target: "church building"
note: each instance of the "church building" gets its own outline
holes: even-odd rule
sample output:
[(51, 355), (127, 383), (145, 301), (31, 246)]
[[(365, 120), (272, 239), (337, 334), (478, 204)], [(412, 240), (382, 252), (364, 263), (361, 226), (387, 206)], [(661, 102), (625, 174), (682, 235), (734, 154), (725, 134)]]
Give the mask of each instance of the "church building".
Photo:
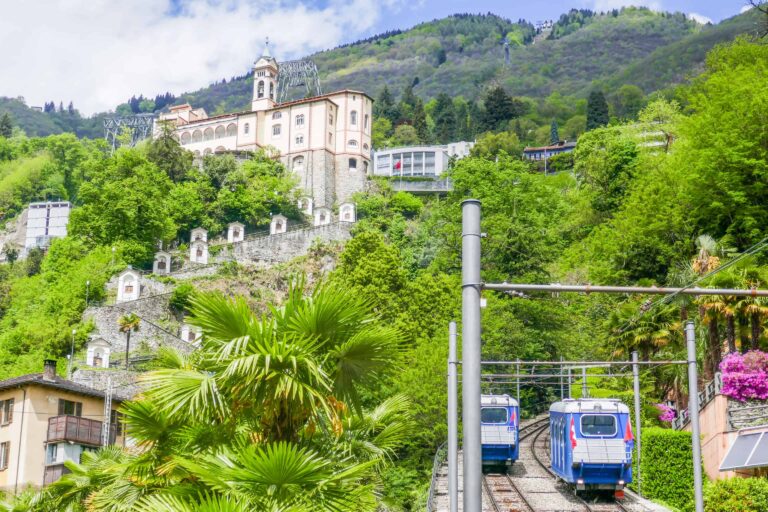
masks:
[[(253, 74), (254, 80), (251, 110), (209, 117), (203, 109), (186, 104), (171, 107), (169, 112), (160, 116), (159, 122), (170, 122), (182, 146), (198, 156), (229, 151), (252, 151), (269, 147), (276, 149), (282, 163), (299, 177), (303, 194), (314, 207), (330, 207), (349, 201), (352, 194), (363, 189), (371, 163), (371, 134), (373, 117), (371, 97), (361, 91), (344, 90), (282, 103), (276, 102), (280, 64), (270, 55), (268, 43), (262, 55), (254, 65)], [(155, 135), (160, 131), (156, 126)]]

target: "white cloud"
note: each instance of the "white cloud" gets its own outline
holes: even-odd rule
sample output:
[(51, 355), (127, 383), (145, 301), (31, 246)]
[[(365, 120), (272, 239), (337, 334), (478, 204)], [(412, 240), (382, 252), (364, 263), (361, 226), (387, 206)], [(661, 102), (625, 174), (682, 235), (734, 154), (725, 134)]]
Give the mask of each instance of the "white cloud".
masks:
[(740, 13), (744, 13), (752, 9), (754, 7), (751, 5), (745, 5), (740, 9)]
[(703, 25), (708, 23), (712, 23), (712, 19), (706, 16), (693, 12), (687, 14), (688, 18), (698, 23)]
[(646, 7), (655, 11), (662, 11), (662, 5), (660, 0), (593, 0), (592, 5), (592, 9), (595, 11), (599, 11), (606, 12), (611, 10), (629, 6)]
[(272, 53), (280, 60), (302, 56), (317, 50), (328, 48), (366, 33), (374, 26), (384, 8), (396, 9), (404, 5), (402, 0), (336, 0), (319, 7), (293, 0), (175, 0), (179, 7), (173, 16), (169, 15), (170, 0), (133, 0), (127, 3), (108, 0), (41, 0), (32, 2), (8, 2), (0, 19), (0, 47), (6, 49), (0, 63), (0, 96), (25, 96), (28, 105), (41, 105), (46, 101), (72, 100), (77, 108), (88, 114), (113, 108), (133, 94), (151, 96), (168, 91), (176, 94), (204, 86), (214, 80), (245, 73), (262, 49), (265, 36), (273, 43)]

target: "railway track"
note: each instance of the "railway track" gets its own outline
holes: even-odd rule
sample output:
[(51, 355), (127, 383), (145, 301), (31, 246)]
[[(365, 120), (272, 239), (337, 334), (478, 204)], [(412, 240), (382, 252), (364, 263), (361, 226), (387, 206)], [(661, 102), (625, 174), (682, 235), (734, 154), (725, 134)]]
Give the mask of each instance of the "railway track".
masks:
[[(591, 503), (575, 493), (573, 494), (584, 508), (585, 512), (631, 512), (624, 504), (618, 501), (607, 503)], [(554, 477), (557, 478), (557, 476), (550, 468), (548, 462), (544, 462), (537, 449), (537, 445), (540, 437), (544, 434), (550, 434), (546, 425), (537, 429), (535, 433), (530, 435), (534, 435), (533, 441), (531, 446), (534, 459), (540, 467), (544, 469)]]

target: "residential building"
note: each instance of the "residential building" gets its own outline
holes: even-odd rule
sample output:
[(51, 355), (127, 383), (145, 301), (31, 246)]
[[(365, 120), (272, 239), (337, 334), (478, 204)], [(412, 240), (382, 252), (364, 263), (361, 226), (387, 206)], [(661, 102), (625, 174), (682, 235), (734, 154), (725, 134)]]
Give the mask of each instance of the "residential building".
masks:
[(67, 227), (69, 216), (71, 209), (71, 204), (66, 201), (60, 201), (58, 202), (39, 202), (29, 204), (26, 214), (26, 222), (25, 251), (35, 247), (43, 248), (49, 246), (52, 239), (65, 237), (67, 233)]
[(374, 164), (374, 175), (379, 176), (404, 177), (438, 177), (446, 171), (451, 160), (465, 157), (469, 155), (474, 143), (462, 141), (443, 145), (424, 145), (378, 149), (373, 152)]
[[(347, 201), (353, 193), (363, 190), (369, 170), (373, 108), (373, 99), (361, 91), (343, 90), (283, 103), (276, 103), (279, 63), (270, 55), (268, 46), (253, 66), (254, 84), (251, 108), (246, 111), (208, 117), (206, 110), (186, 104), (172, 107), (168, 113), (161, 115), (158, 121), (170, 123), (182, 146), (198, 156), (214, 153), (252, 151), (265, 148), (275, 151), (284, 165), (298, 176), (304, 196), (312, 199), (315, 207), (329, 207)], [(161, 132), (156, 125), (155, 137)]]
[(111, 396), (109, 407), (105, 407), (105, 393), (56, 376), (56, 361), (46, 360), (43, 373), (31, 374), (0, 381), (0, 491), (16, 492), (30, 485), (37, 487), (54, 482), (69, 471), (63, 464), (68, 460), (79, 462), (82, 452), (98, 449), (105, 444), (123, 444), (125, 437), (116, 407), (123, 399)]
[(560, 141), (556, 144), (539, 147), (526, 147), (523, 151), (523, 157), (526, 159), (536, 161), (546, 161), (552, 156), (559, 154), (571, 152), (576, 148), (576, 141)]

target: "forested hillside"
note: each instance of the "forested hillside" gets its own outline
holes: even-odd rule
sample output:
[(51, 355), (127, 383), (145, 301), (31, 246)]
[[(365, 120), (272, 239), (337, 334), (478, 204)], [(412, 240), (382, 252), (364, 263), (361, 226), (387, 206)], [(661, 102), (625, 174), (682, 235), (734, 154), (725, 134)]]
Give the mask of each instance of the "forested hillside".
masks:
[[(245, 284), (250, 296), (233, 302), (221, 295), (191, 293), (186, 304), (207, 340), (196, 356), (159, 353), (149, 394), (125, 408), (128, 426), (148, 449), (146, 457), (112, 448), (88, 456), (28, 510), (50, 511), (120, 502), (121, 510), (192, 510), (240, 504), (228, 510), (283, 509), (322, 501), (319, 510), (422, 510), (434, 451), (445, 439), (445, 395), (446, 327), (460, 316), (460, 201), (475, 196), (483, 206), (483, 280), (534, 282), (714, 286), (722, 288), (768, 287), (768, 210), (765, 199), (768, 188), (768, 88), (754, 86), (768, 82), (768, 47), (763, 41), (742, 39), (709, 52), (703, 74), (674, 92), (686, 105), (662, 97), (652, 98), (627, 122), (607, 119), (580, 136), (567, 171), (545, 175), (521, 157), (506, 119), (480, 138), (472, 156), (459, 161), (448, 171), (455, 187), (445, 198), (420, 198), (392, 190), (385, 179), (355, 197), (359, 215), (353, 238), (340, 253), (317, 247), (303, 261), (334, 260), (320, 275), (329, 286), (303, 288), (295, 267), (280, 267), (272, 274), (242, 264), (225, 264), (211, 280)], [(158, 241), (184, 240), (191, 226), (203, 225), (216, 232), (230, 220), (246, 220), (250, 229), (267, 224), (271, 212), (297, 216), (290, 173), (262, 153), (240, 166), (228, 156), (208, 156), (200, 169), (169, 135), (151, 143), (109, 154), (102, 142), (78, 141), (71, 134), (32, 139), (19, 134), (0, 138), (0, 190), (7, 218), (51, 187), (75, 203), (68, 236), (41, 253), (0, 266), (0, 379), (35, 370), (44, 356), (65, 360), (73, 327), (77, 353), (93, 326), (82, 322), (87, 279), (93, 300), (104, 298), (104, 283), (128, 264), (147, 266)], [(483, 316), (483, 357), (490, 360), (627, 359), (634, 349), (645, 359), (684, 359), (683, 319), (695, 319), (700, 344), (698, 356), (705, 380), (713, 376), (725, 354), (768, 347), (768, 308), (760, 299), (717, 296), (653, 302), (649, 298), (534, 294), (522, 297), (488, 293)], [(662, 425), (656, 404), (668, 400), (683, 404), (680, 373), (667, 366), (644, 375), (644, 424)], [(617, 377), (589, 383), (595, 396), (630, 397), (630, 381)], [(544, 409), (554, 396), (551, 388), (523, 387), (524, 415)], [(291, 481), (265, 492), (261, 475), (283, 475), (279, 460), (291, 461)], [(687, 510), (692, 497), (679, 492), (672, 505)], [(663, 134), (663, 145), (646, 145), (650, 132)], [(274, 279), (273, 284), (252, 286), (254, 275)], [(244, 478), (234, 488), (221, 482)], [(277, 297), (268, 309), (263, 297)]]

